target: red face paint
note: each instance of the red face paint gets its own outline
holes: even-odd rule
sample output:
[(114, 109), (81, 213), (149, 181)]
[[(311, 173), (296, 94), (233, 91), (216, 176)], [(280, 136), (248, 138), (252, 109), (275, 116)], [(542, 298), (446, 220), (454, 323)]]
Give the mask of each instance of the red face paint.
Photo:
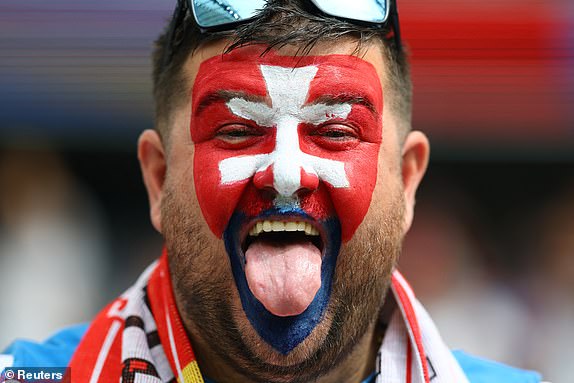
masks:
[(308, 215), (318, 220), (337, 215), (341, 223), (343, 241), (349, 241), (367, 213), (376, 181), (378, 157), (382, 134), (382, 88), (376, 71), (370, 63), (351, 55), (306, 56), (302, 57), (280, 56), (272, 51), (262, 57), (260, 48), (248, 47), (206, 60), (201, 64), (193, 87), (192, 102), (191, 136), (195, 145), (194, 172), (195, 187), (202, 212), (210, 228), (220, 238), (233, 212), (239, 211), (253, 217), (273, 206), (277, 195), (295, 200)]

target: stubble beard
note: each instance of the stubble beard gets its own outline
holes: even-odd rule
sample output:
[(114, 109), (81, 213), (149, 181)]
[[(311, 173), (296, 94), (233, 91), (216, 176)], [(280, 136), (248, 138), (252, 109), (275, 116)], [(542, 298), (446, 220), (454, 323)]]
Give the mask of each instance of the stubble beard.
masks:
[(193, 206), (184, 193), (179, 193), (167, 177), (162, 204), (162, 229), (168, 253), (169, 265), (176, 298), (182, 318), (188, 331), (208, 342), (214, 353), (238, 372), (255, 381), (270, 382), (310, 382), (327, 373), (340, 363), (364, 337), (377, 319), (388, 289), (392, 270), (398, 258), (402, 243), (403, 202), (402, 193), (398, 192), (383, 213), (368, 217), (351, 241), (343, 246), (339, 255), (333, 279), (331, 299), (325, 316), (330, 318), (328, 328), (323, 328), (325, 336), (315, 338), (311, 336), (303, 343), (317, 340), (321, 344), (312, 344), (293, 351), (306, 353), (303, 361), (285, 366), (272, 362), (279, 354), (270, 352), (267, 358), (251, 348), (264, 341), (246, 338), (246, 326), (250, 326), (249, 322), (237, 323), (237, 310), (241, 310), (241, 305), (233, 305), (232, 300), (238, 296), (229, 261), (221, 240), (215, 238), (206, 228), (198, 206)]

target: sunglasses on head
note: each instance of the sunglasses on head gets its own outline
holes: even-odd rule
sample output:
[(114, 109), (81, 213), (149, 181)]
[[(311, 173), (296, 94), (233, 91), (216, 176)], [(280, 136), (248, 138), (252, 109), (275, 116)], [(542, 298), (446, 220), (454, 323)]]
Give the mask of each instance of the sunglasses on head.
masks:
[[(268, 0), (179, 0), (174, 12), (171, 28), (168, 33), (168, 50), (164, 56), (164, 68), (170, 62), (173, 55), (175, 35), (183, 23), (186, 16), (190, 11), (193, 16), (193, 20), (199, 29), (201, 33), (206, 33), (233, 30), (239, 25), (247, 23), (257, 17), (266, 4)], [(357, 25), (389, 30), (392, 34), (397, 51), (402, 50), (396, 0), (307, 0), (310, 12), (342, 20)]]

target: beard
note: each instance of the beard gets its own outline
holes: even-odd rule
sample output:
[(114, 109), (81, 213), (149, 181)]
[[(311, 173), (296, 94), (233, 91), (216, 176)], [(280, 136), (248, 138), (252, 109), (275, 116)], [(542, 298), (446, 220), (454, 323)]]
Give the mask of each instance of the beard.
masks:
[(385, 208), (371, 207), (372, 212), (366, 216), (365, 220), (352, 239), (341, 247), (333, 277), (331, 297), (324, 317), (315, 330), (321, 332), (321, 336), (311, 335), (288, 355), (284, 356), (277, 354), (256, 335), (242, 310), (229, 259), (222, 240), (216, 239), (206, 226), (198, 205), (168, 177), (165, 183), (162, 204), (162, 232), (165, 239), (174, 293), (182, 319), (191, 338), (202, 338), (219, 358), (238, 372), (255, 381), (270, 382), (310, 382), (330, 371), (349, 355), (377, 320), (389, 286), (392, 270), (398, 258), (402, 243), (402, 227), (404, 212), (403, 195), (398, 189)]

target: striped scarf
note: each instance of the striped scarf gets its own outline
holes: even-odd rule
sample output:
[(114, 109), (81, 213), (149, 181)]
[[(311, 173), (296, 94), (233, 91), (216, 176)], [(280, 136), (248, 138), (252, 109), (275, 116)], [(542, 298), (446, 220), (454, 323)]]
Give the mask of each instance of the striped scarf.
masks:
[[(73, 356), (70, 365), (74, 381), (90, 383), (120, 382), (125, 383), (204, 383), (193, 351), (175, 304), (165, 251), (159, 260), (146, 269), (134, 285), (109, 305), (95, 318)], [(377, 358), (376, 383), (469, 383), (461, 369), (443, 342), (430, 318), (400, 273), (394, 271), (392, 278), (392, 290), (399, 309), (394, 311)]]

